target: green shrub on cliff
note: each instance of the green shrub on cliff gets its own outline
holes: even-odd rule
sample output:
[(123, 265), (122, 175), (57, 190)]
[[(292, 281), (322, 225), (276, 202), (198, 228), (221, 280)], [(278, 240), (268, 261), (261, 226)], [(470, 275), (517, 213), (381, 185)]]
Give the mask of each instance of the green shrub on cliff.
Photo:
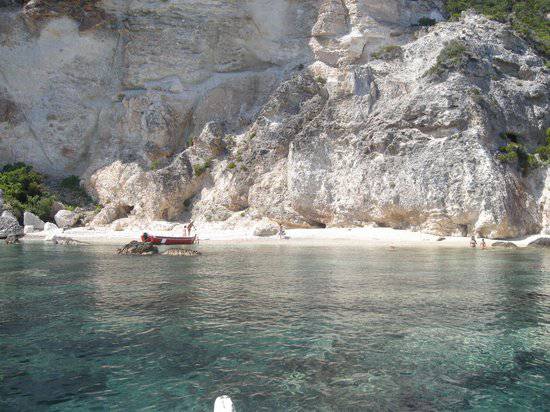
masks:
[(33, 170), (32, 166), (25, 165), (24, 163), (6, 164), (0, 171), (0, 188), (4, 193), (4, 200), (7, 207), (12, 210), (15, 215), (21, 217), (24, 211), (29, 211), (37, 215), (44, 220), (49, 220), (52, 206), (55, 201), (55, 197), (48, 193), (43, 185), (44, 176)]
[(509, 141), (508, 144), (499, 148), (500, 153), (497, 155), (497, 159), (504, 163), (516, 163), (525, 176), (530, 170), (543, 166), (547, 166), (550, 165), (550, 127), (546, 132), (546, 137), (545, 144), (538, 146), (534, 151), (529, 152), (521, 141), (521, 136), (515, 133), (509, 132), (501, 134), (501, 138)]
[(193, 170), (196, 176), (201, 176), (205, 171), (211, 167), (212, 163), (212, 159), (208, 158), (210, 159), (205, 160), (204, 163), (200, 164), (197, 164), (193, 165)]
[(426, 73), (427, 77), (433, 75), (440, 76), (446, 72), (457, 70), (466, 65), (471, 56), (471, 53), (465, 44), (459, 40), (450, 40), (445, 46), (440, 53), (437, 58), (436, 64), (429, 69)]
[(458, 18), (461, 12), (468, 9), (474, 9), (491, 19), (503, 22), (509, 22), (512, 26), (514, 30), (528, 40), (533, 42), (538, 51), (548, 57), (550, 54), (550, 22), (546, 17), (550, 10), (550, 2), (547, 0), (446, 0), (446, 9), (452, 18)]

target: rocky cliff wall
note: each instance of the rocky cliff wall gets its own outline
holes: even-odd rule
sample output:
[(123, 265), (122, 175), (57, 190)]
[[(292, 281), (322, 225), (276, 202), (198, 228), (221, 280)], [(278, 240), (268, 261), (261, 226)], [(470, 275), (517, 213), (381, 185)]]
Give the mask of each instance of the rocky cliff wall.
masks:
[(79, 174), (86, 178), (88, 190), (107, 207), (101, 223), (130, 214), (132, 221), (189, 218), (233, 224), (238, 220), (266, 216), (289, 225), (359, 225), (373, 223), (402, 228), (413, 228), (440, 234), (477, 233), (490, 237), (509, 237), (538, 232), (547, 226), (548, 206), (544, 166), (527, 171), (498, 160), (502, 132), (515, 132), (529, 151), (543, 143), (545, 129), (550, 126), (548, 111), (548, 74), (541, 59), (505, 26), (470, 13), (459, 22), (443, 22), (428, 29), (416, 25), (422, 17), (443, 21), (442, 2), (393, 0), (382, 2), (367, 0), (290, 1), (159, 0), (54, 2), (34, 0), (24, 5), (5, 5), (0, 12), (0, 161), (24, 160), (53, 175)]

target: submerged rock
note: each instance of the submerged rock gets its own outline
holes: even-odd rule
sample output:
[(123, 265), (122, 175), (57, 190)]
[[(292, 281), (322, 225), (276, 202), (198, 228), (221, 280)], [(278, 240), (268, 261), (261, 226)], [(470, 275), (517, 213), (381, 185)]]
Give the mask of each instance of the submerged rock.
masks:
[(159, 252), (158, 248), (151, 243), (145, 242), (132, 241), (126, 245), (122, 248), (117, 249), (117, 253), (123, 255), (151, 255), (158, 254)]
[(19, 244), (19, 236), (9, 235), (11, 236), (6, 237), (5, 242), (7, 244)]
[(84, 242), (68, 237), (53, 235), (50, 240), (49, 238), (48, 240), (57, 245), (72, 245), (89, 244), (86, 242)]
[(173, 256), (200, 256), (202, 253), (198, 251), (187, 249), (174, 248), (166, 250), (162, 254), (162, 255)]
[(528, 247), (537, 247), (546, 248), (550, 247), (550, 237), (541, 237), (529, 243)]
[(499, 241), (492, 243), (491, 247), (496, 248), (517, 248), (519, 247), (515, 244), (511, 242)]

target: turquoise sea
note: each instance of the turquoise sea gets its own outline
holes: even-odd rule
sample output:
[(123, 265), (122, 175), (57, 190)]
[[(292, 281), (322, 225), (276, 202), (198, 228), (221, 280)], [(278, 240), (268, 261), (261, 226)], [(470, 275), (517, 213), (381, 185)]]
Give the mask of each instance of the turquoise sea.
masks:
[(372, 249), (360, 245), (331, 247), (286, 245), (198, 246), (204, 255), (196, 258), (168, 257), (131, 257), (114, 255), (114, 247), (79, 247), (28, 244), (16, 246), (0, 246), (0, 411), (144, 410), (211, 411), (216, 397), (225, 394), (232, 398), (238, 412), (269, 410), (289, 411), (318, 410), (397, 411), (484, 410), (536, 411), (549, 409), (550, 401), (550, 253), (542, 250), (495, 251), (440, 249)]

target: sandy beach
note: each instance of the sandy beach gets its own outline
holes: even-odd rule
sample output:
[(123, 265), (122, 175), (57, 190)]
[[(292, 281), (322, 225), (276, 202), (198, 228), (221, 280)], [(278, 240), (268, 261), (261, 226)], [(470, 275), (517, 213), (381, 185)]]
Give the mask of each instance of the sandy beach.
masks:
[[(350, 228), (286, 229), (287, 239), (281, 239), (277, 236), (265, 237), (254, 236), (250, 227), (229, 230), (207, 226), (203, 226), (198, 230), (199, 244), (240, 243), (267, 244), (287, 244), (319, 246), (350, 244), (356, 246), (379, 247), (445, 247), (464, 248), (469, 247), (470, 237), (442, 237), (419, 232), (376, 227)], [(131, 241), (139, 239), (144, 230), (140, 229), (135, 229), (116, 231), (108, 227), (102, 228), (89, 228), (81, 227), (53, 232), (37, 232), (26, 235), (22, 240), (26, 242), (44, 241), (50, 239), (53, 235), (71, 238), (78, 241), (91, 244), (122, 245)], [(525, 238), (508, 240), (520, 247), (524, 247), (542, 235), (533, 235)], [(181, 236), (181, 230), (163, 230), (145, 229), (150, 233), (166, 236)], [(486, 239), (489, 249), (496, 240)]]

